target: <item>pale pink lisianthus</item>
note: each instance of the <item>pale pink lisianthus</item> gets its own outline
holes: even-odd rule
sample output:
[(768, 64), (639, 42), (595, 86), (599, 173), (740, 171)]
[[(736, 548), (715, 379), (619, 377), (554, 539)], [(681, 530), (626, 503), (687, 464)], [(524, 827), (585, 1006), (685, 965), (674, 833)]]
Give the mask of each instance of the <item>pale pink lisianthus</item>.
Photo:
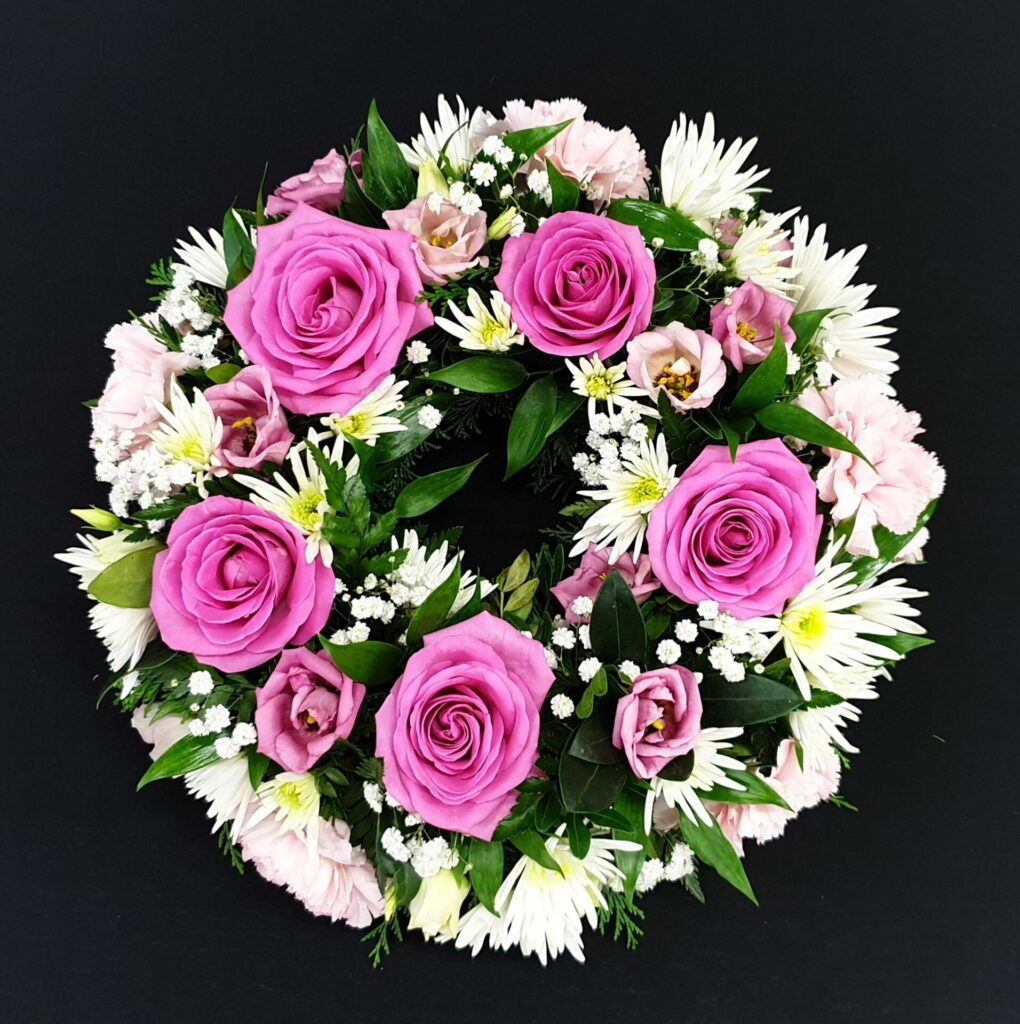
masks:
[(577, 624), (587, 621), (590, 616), (578, 614), (572, 610), (573, 602), (580, 597), (588, 598), (594, 603), (610, 571), (616, 569), (640, 606), (651, 594), (660, 589), (661, 585), (652, 572), (650, 559), (647, 554), (641, 554), (636, 561), (630, 553), (624, 555), (614, 563), (610, 565), (608, 548), (601, 549), (590, 543), (577, 569), (550, 589), (551, 594), (556, 597), (564, 609), (566, 621), (572, 624)]
[(853, 554), (876, 556), (877, 552), (872, 529), (878, 524), (900, 535), (913, 529), (921, 512), (944, 488), (945, 472), (934, 455), (912, 440), (921, 432), (920, 417), (883, 393), (878, 382), (863, 378), (842, 380), (827, 389), (806, 391), (797, 403), (850, 439), (873, 465), (852, 454), (825, 447), (830, 462), (819, 471), (817, 482), (820, 499), (832, 504), (832, 519), (837, 523), (855, 516), (853, 531), (846, 545)]
[(252, 365), (244, 368), (226, 383), (208, 388), (204, 394), (213, 412), (222, 423), (223, 433), (216, 455), (220, 464), (232, 471), (259, 468), (265, 461), (281, 465), (294, 439), (268, 372), (264, 367)]
[(280, 184), (266, 202), (266, 212), (270, 217), (288, 213), (302, 202), (325, 211), (335, 211), (344, 198), (344, 185), (347, 165), (343, 157), (333, 148), (323, 157), (315, 160), (308, 171), (292, 176)]
[(455, 280), (465, 271), (476, 266), (488, 266), (488, 258), (477, 255), (486, 240), (486, 216), (484, 212), (468, 215), (463, 213), (452, 203), (440, 196), (438, 202), (431, 196), (415, 199), (402, 209), (383, 212), (383, 217), (390, 229), (406, 231), (417, 241), (415, 254), (422, 281), (426, 283), (441, 283), (445, 280)]
[(523, 170), (544, 169), (546, 158), (566, 177), (579, 184), (598, 208), (615, 199), (625, 197), (647, 198), (649, 172), (644, 151), (629, 126), (615, 131), (585, 117), (586, 106), (576, 99), (563, 98), (552, 102), (537, 100), (530, 106), (522, 100), (512, 100), (505, 105), (503, 120), (493, 126), (493, 132), (500, 133), (556, 124), (573, 118), (571, 123), (536, 153)]
[(775, 338), (776, 326), (788, 349), (792, 349), (796, 336), (789, 324), (794, 307), (792, 302), (764, 289), (751, 281), (747, 281), (714, 306), (710, 313), (711, 334), (721, 343), (724, 354), (739, 373), (745, 366), (761, 362), (771, 352)]
[(320, 821), (316, 850), (312, 851), (302, 836), (292, 831), (281, 832), (275, 818), (269, 817), (242, 831), (240, 838), (242, 857), (252, 863), (263, 878), (288, 890), (314, 915), (329, 917), (333, 922), (342, 920), (354, 927), (365, 927), (384, 912), (384, 903), (373, 868), (364, 850), (350, 842), (350, 828), (342, 820)]
[(633, 382), (657, 398), (660, 390), (664, 388), (673, 407), (682, 412), (708, 407), (725, 382), (727, 373), (720, 342), (702, 330), (692, 330), (675, 321), (663, 327), (657, 327), (636, 336), (627, 345), (627, 373)]
[(185, 371), (198, 365), (197, 358), (171, 351), (140, 324), (128, 322), (116, 325), (109, 330), (104, 343), (113, 353), (113, 369), (97, 405), (92, 411), (93, 430), (113, 429), (118, 432), (133, 431), (137, 441), (143, 441), (161, 421), (158, 408), (169, 400), (170, 382)]

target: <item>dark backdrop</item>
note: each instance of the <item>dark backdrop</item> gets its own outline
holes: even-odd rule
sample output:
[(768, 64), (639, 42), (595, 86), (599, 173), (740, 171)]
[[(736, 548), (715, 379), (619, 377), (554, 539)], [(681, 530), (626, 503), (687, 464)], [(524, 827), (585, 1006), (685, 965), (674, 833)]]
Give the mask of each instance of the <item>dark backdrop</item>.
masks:
[[(273, 3), (65, 3), (5, 9), (3, 176), (4, 513), (4, 699), (0, 947), (0, 1018), (6, 1021), (455, 1021), (604, 1020), (1004, 1022), (1018, 1020), (1015, 585), (1016, 182), (1014, 4), (721, 4)], [(928, 443), (944, 457), (950, 482), (925, 565), (912, 578), (931, 592), (924, 619), (940, 644), (910, 658), (852, 734), (861, 748), (843, 790), (860, 815), (828, 807), (803, 815), (780, 842), (749, 850), (748, 867), (762, 904), (758, 911), (706, 872), (707, 908), (666, 886), (647, 901), (647, 938), (638, 954), (589, 936), (587, 968), (561, 961), (546, 971), (514, 955), (467, 956), (411, 940), (374, 973), (356, 934), (312, 918), (290, 897), (253, 876), (237, 877), (207, 838), (202, 808), (173, 783), (134, 792), (145, 750), (114, 709), (93, 710), (102, 650), (86, 630), (85, 602), (49, 553), (73, 539), (67, 507), (104, 499), (91, 474), (83, 399), (98, 394), (109, 364), (100, 343), (108, 325), (146, 301), (145, 270), (188, 225), (216, 225), (234, 196), (251, 201), (266, 160), (273, 183), (352, 135), (373, 95), (398, 136), (406, 136), (440, 89), (495, 108), (506, 98), (578, 94), (607, 125), (631, 124), (654, 161), (674, 113), (713, 110), (726, 137), (760, 135), (756, 159), (772, 169), (773, 209), (799, 204), (841, 245), (869, 242), (864, 278), (880, 282), (876, 301), (899, 306), (900, 397), (926, 416)], [(491, 571), (528, 542), (546, 507), (499, 483), (495, 462), (449, 515), (466, 523), (466, 546)]]

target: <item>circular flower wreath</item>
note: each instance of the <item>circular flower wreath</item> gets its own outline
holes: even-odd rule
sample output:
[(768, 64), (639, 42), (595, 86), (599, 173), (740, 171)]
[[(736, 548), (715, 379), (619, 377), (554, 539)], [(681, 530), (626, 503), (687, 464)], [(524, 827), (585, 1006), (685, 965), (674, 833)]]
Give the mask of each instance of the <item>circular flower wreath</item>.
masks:
[[(361, 142), (323, 157), (249, 210), (229, 209), (221, 233), (195, 231), (150, 272), (159, 306), (108, 332), (114, 370), (92, 412), (97, 478), (111, 485), (110, 510), (75, 510), (92, 531), (63, 556), (91, 597), (90, 621), (108, 648), (113, 699), (152, 748), (143, 783), (176, 776), (205, 803), (224, 852), (294, 894), (312, 913), (368, 927), (375, 961), (405, 927), (470, 950), (517, 947), (544, 962), (565, 950), (581, 960), (584, 920), (634, 944), (641, 932), (638, 897), (669, 880), (702, 899), (698, 868), (705, 864), (753, 900), (742, 862), (745, 841), (774, 839), (800, 810), (836, 797), (850, 743), (843, 732), (890, 665), (927, 641), (909, 601), (924, 594), (885, 574), (919, 558), (944, 471), (916, 441), (920, 419), (892, 398), (891, 308), (868, 308), (872, 286), (852, 283), (864, 247), (830, 253), (823, 225), (761, 209), (763, 171), (743, 166), (754, 143), (716, 141), (713, 120), (675, 122), (654, 175), (633, 133), (596, 124), (576, 100), (506, 104), (502, 119), (442, 99), (411, 144), (397, 143), (372, 104)], [(530, 466), (536, 488), (578, 491), (544, 544), (488, 581), (471, 572), (452, 532), (430, 535), (419, 520), (469, 481), (475, 463), (423, 474), (422, 457), (502, 414), (507, 417), (506, 476)]]

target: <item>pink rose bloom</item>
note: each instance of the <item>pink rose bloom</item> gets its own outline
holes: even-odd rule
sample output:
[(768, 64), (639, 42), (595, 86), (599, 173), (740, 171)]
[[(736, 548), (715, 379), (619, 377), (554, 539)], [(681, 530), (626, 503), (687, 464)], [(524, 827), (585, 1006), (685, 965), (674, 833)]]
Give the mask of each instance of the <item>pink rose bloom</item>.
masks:
[(416, 244), (405, 232), (363, 227), (300, 203), (285, 220), (260, 228), (253, 272), (229, 293), (224, 320), (251, 362), (265, 366), (286, 409), (302, 413), (346, 413), (390, 374), (407, 340), (434, 322), (427, 304), (415, 301), (422, 287), (414, 255)]
[(549, 590), (564, 607), (566, 621), (575, 624), (587, 621), (590, 616), (580, 616), (571, 610), (572, 603), (579, 597), (588, 597), (594, 603), (610, 570), (616, 569), (640, 605), (662, 585), (652, 575), (650, 559), (642, 553), (636, 562), (630, 553), (624, 555), (615, 563), (609, 564), (609, 549), (598, 549), (594, 543), (590, 543), (577, 568), (572, 575), (564, 579)]
[(265, 462), (282, 463), (294, 439), (267, 370), (263, 367), (254, 365), (243, 368), (228, 382), (208, 388), (203, 394), (223, 426), (223, 434), (216, 455), (221, 465), (232, 471), (258, 468)]
[(506, 240), (501, 268), (494, 283), (507, 299), (520, 330), (536, 348), (549, 354), (567, 357), (598, 355), (604, 360), (619, 350), (650, 323), (656, 279), (655, 265), (637, 228), (588, 213), (570, 212), (551, 215), (537, 231)]
[(411, 656), (404, 671), (376, 714), (376, 755), (384, 760), (385, 789), (407, 810), (421, 816), (430, 825), (488, 840), (516, 801), (518, 785), (533, 772), (538, 753), (539, 713), (554, 678), (541, 644), (485, 611), (474, 617), (426, 636), (423, 648)]
[(676, 486), (652, 511), (646, 538), (654, 573), (670, 592), (691, 604), (710, 599), (740, 620), (780, 613), (787, 599), (797, 595), (812, 578), (822, 519), (815, 511), (815, 486), (806, 467), (777, 438), (740, 445), (734, 463), (726, 446), (708, 445), (681, 476)]
[(832, 504), (832, 519), (837, 523), (856, 515), (847, 549), (854, 554), (877, 556), (872, 530), (878, 524), (899, 535), (911, 531), (924, 508), (944, 490), (945, 472), (935, 456), (912, 439), (922, 432), (920, 417), (883, 393), (878, 383), (864, 378), (840, 381), (822, 391), (811, 390), (802, 395), (797, 403), (852, 440), (873, 466), (854, 455), (833, 449), (823, 449), (830, 461), (818, 474), (818, 493), (822, 500)]
[(242, 858), (253, 863), (259, 874), (272, 883), (284, 887), (314, 915), (328, 917), (334, 922), (343, 920), (352, 927), (366, 927), (383, 913), (384, 903), (373, 868), (362, 848), (351, 845), (349, 826), (341, 820), (320, 820), (317, 845), (314, 854), (300, 835), (292, 831), (280, 832), (278, 823), (270, 817), (241, 832), (240, 842)]
[(309, 564), (305, 557), (306, 540), (295, 527), (249, 501), (216, 496), (185, 509), (170, 528), (166, 549), (157, 554), (153, 570), (151, 608), (162, 639), (173, 649), (192, 653), (200, 662), (230, 672), (245, 671), (274, 657), (287, 646), (304, 644), (326, 624), (334, 598), (334, 575), (318, 558)]
[(108, 428), (118, 431), (132, 431), (143, 441), (161, 421), (157, 406), (168, 403), (170, 382), (185, 371), (199, 365), (199, 359), (169, 350), (138, 323), (122, 323), (110, 328), (104, 343), (113, 353), (113, 369), (97, 405), (91, 412), (94, 432)]
[(696, 680), (692, 672), (682, 666), (670, 666), (643, 672), (634, 679), (630, 692), (617, 702), (612, 740), (614, 746), (623, 751), (634, 774), (643, 779), (651, 779), (673, 760), (693, 749), (700, 732), (702, 705)]
[(795, 334), (788, 324), (795, 307), (790, 301), (768, 291), (751, 281), (746, 281), (729, 296), (715, 305), (710, 313), (711, 333), (721, 343), (724, 354), (738, 372), (742, 371), (745, 364), (751, 365), (762, 361), (772, 349), (776, 322), (780, 324), (780, 332), (789, 350), (795, 341)]
[(551, 102), (537, 100), (531, 107), (521, 100), (509, 101), (504, 108), (504, 119), (492, 128), (498, 133), (556, 124), (569, 119), (574, 120), (534, 156), (523, 170), (544, 169), (546, 158), (566, 177), (579, 184), (598, 208), (620, 197), (648, 198), (647, 180), (650, 174), (644, 153), (630, 127), (614, 130), (585, 118), (586, 106), (577, 100), (567, 98)]
[(265, 208), (267, 215), (272, 216), (289, 213), (301, 202), (325, 211), (334, 211), (343, 200), (346, 163), (343, 157), (334, 148), (325, 156), (314, 161), (309, 171), (291, 177), (282, 182), (268, 199)]
[(665, 390), (673, 407), (683, 412), (707, 407), (724, 384), (727, 373), (720, 344), (715, 338), (701, 330), (692, 330), (675, 321), (664, 327), (658, 327), (638, 335), (628, 343), (627, 373), (633, 382), (657, 398), (661, 388)]
[(285, 650), (265, 684), (256, 690), (255, 724), (258, 736), (258, 750), (290, 772), (306, 772), (340, 739), (346, 739), (350, 734), (366, 691), (365, 686), (352, 680), (339, 670), (325, 652), (314, 653), (303, 647)]
[(443, 199), (437, 211), (432, 208), (427, 198), (417, 198), (402, 209), (383, 212), (383, 218), (391, 229), (407, 231), (417, 242), (415, 254), (422, 281), (428, 283), (440, 283), (449, 279), (455, 280), (466, 270), (475, 266), (488, 266), (488, 258), (476, 256), (486, 241), (486, 216), (484, 212), (468, 215), (462, 214), (455, 205)]

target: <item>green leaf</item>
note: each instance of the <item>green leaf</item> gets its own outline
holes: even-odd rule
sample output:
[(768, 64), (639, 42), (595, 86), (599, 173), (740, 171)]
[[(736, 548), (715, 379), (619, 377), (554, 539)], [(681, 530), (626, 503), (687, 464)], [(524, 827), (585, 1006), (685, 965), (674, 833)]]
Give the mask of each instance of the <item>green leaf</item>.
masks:
[(557, 407), (557, 394), (555, 382), (551, 376), (543, 376), (534, 382), (522, 396), (512, 416), (507, 441), (507, 467), (504, 480), (508, 479), (533, 461), (541, 451), (551, 428)]
[(740, 860), (733, 846), (724, 835), (715, 819), (710, 816), (710, 824), (695, 824), (682, 813), (680, 819), (681, 832), (684, 840), (701, 861), (712, 868), (725, 880), (735, 887), (756, 905), (757, 901)]
[(504, 874), (504, 848), (502, 842), (488, 842), (475, 838), (471, 838), (467, 858), (471, 866), (469, 874), (471, 883), (479, 902), (493, 914), (497, 913), (494, 904), (494, 898), (503, 880)]
[(526, 375), (525, 367), (514, 360), (503, 356), (491, 355), (481, 355), (466, 358), (429, 374), (429, 380), (442, 382), (461, 389), (477, 393), (499, 393), (511, 391), (522, 383)]
[(541, 790), (521, 790), (513, 807), (507, 816), (498, 824), (493, 836), (493, 842), (500, 842), (523, 830), (533, 822), (533, 814), (535, 806), (543, 794)]
[(553, 214), (557, 213), (575, 210), (579, 204), (580, 192), (578, 185), (572, 180), (564, 176), (548, 158), (545, 160), (552, 198), (551, 208)]
[(735, 413), (753, 412), (769, 404), (783, 391), (787, 372), (787, 349), (777, 322), (773, 346), (766, 358), (753, 369), (741, 385), (731, 405), (731, 411)]
[(522, 613), (524, 609), (530, 606), (539, 585), (539, 579), (533, 578), (516, 589), (504, 607), (504, 613)]
[(224, 216), (223, 225), (223, 240), (225, 261), (228, 271), (226, 286), (228, 291), (234, 287), (248, 276), (254, 264), (255, 252), (248, 229), (240, 220), (233, 209), (229, 209)]
[(248, 758), (248, 769), (249, 781), (252, 789), (257, 789), (264, 779), (270, 764), (270, 759), (265, 755), (250, 747)]
[(702, 722), (704, 726), (743, 726), (772, 721), (782, 717), (801, 706), (803, 701), (798, 692), (782, 683), (764, 676), (748, 675), (740, 682), (730, 682), (719, 676), (706, 674), (699, 688), (703, 707)]
[(514, 171), (529, 160), (544, 146), (568, 126), (574, 119), (569, 119), (557, 124), (540, 126), (504, 133), (502, 137), (503, 144), (512, 149), (516, 156), (517, 161)]
[(345, 511), (344, 491), (347, 481), (346, 472), (344, 467), (326, 456), (319, 446), (309, 441), (308, 449), (312, 455), (317, 467), (324, 477), (326, 484), (326, 498), (331, 508), (340, 511)]
[(460, 588), (461, 574), (460, 559), (458, 558), (450, 575), (437, 587), (429, 595), (413, 615), (407, 629), (407, 642), (409, 646), (417, 645), (425, 635), (434, 631), (442, 626), (454, 603)]
[(640, 664), (644, 663), (645, 647), (645, 629), (640, 610), (632, 593), (618, 571), (614, 568), (601, 586), (591, 615), (590, 634), (593, 654), (605, 664), (617, 665), (627, 659)]
[(615, 715), (615, 709), (603, 703), (595, 712), (581, 723), (575, 731), (567, 747), (569, 754), (584, 761), (596, 764), (612, 764), (620, 762), (624, 759), (623, 750), (613, 745), (612, 740)]
[(936, 641), (925, 635), (899, 632), (892, 636), (869, 636), (870, 639), (889, 649), (891, 653), (902, 657), (915, 650), (931, 645)]
[(789, 324), (795, 335), (795, 341), (793, 347), (794, 354), (801, 355), (808, 347), (815, 336), (823, 319), (834, 311), (829, 308), (803, 311), (793, 314), (790, 318)]
[(871, 464), (855, 444), (828, 424), (801, 407), (783, 403), (775, 403), (755, 411), (755, 419), (765, 428), (778, 435), (789, 435), (816, 445), (848, 452)]
[(610, 807), (625, 785), (630, 773), (625, 763), (595, 764), (575, 757), (565, 750), (560, 759), (559, 782), (563, 806), (570, 812), (584, 812), (601, 811)]
[(222, 384), (229, 381), (240, 372), (241, 367), (235, 364), (227, 363), (221, 363), (209, 368), (205, 371), (208, 378), (215, 384)]
[(690, 777), (694, 767), (694, 753), (691, 751), (675, 758), (658, 771), (657, 777), (663, 780), (677, 782), (684, 781)]
[(404, 653), (401, 647), (381, 641), (369, 640), (351, 644), (338, 645), (319, 635), (320, 642), (338, 668), (354, 680), (370, 687), (387, 685), (393, 682), (399, 674)]
[(149, 783), (161, 779), (176, 777), (209, 765), (220, 759), (215, 750), (215, 736), (205, 736), (199, 737), (188, 735), (177, 741), (158, 758), (153, 763), (138, 782), (137, 789), (139, 790)]
[(509, 837), (511, 843), (523, 854), (539, 864), (543, 867), (562, 875), (562, 871), (559, 865), (546, 848), (543, 838), (537, 832), (521, 832)]
[(349, 163), (344, 178), (344, 199), (342, 205), (344, 218), (358, 224), (371, 227), (380, 227), (380, 219), (372, 209), (363, 189)]
[(530, 553), (525, 549), (518, 555), (498, 581), (500, 588), (505, 594), (514, 590), (527, 580), (531, 567)]
[(765, 804), (777, 806), (787, 810), (791, 809), (782, 796), (759, 775), (744, 771), (726, 770), (727, 777), (744, 786), (744, 790), (737, 790), (721, 785), (717, 785), (699, 795), (702, 799), (720, 803), (743, 804)]
[(88, 586), (88, 593), (102, 603), (123, 608), (147, 608), (151, 599), (153, 564), (156, 557), (165, 547), (161, 544), (154, 544), (129, 552), (103, 570)]
[(606, 694), (608, 687), (608, 681), (605, 667), (601, 666), (597, 671), (589, 683), (577, 704), (576, 714), (579, 719), (588, 719), (593, 712), (595, 699)]
[(568, 392), (559, 399), (552, 421), (547, 432), (547, 437), (552, 436), (568, 421), (585, 401), (583, 397), (573, 392)]
[(465, 485), (473, 471), (485, 456), (483, 456), (468, 464), (443, 470), (415, 479), (405, 486), (396, 499), (394, 508), (399, 518), (417, 518), (424, 515)]
[(872, 579), (888, 566), (915, 537), (922, 528), (928, 523), (938, 504), (937, 497), (922, 511), (915, 525), (908, 533), (900, 535), (893, 533), (884, 527), (878, 526), (873, 529), (873, 538), (879, 552), (877, 557), (863, 557), (855, 559), (853, 564), (856, 582), (862, 583)]
[(633, 225), (639, 229), (646, 243), (651, 244), (654, 239), (661, 239), (663, 248), (676, 251), (696, 251), (699, 241), (711, 237), (692, 221), (677, 211), (652, 201), (634, 198), (622, 198), (610, 203), (607, 213), (608, 217), (621, 223)]
[(607, 828), (617, 830), (621, 829), (625, 831), (631, 829), (631, 822), (619, 812), (612, 809), (606, 809), (598, 812), (591, 812), (587, 814), (592, 823)]
[(414, 198), (416, 190), (414, 176), (394, 137), (379, 115), (374, 98), (370, 105), (366, 126), (367, 151), (364, 155), (363, 171), (364, 191), (367, 197), (382, 210), (393, 210), (403, 208)]
[(436, 428), (425, 426), (418, 420), (418, 413), (424, 405), (431, 405), (444, 414), (452, 401), (452, 396), (448, 393), (436, 393), (430, 396), (422, 395), (408, 400), (399, 411), (390, 414), (400, 422), (404, 429), (384, 434), (376, 442), (377, 459), (380, 464), (391, 462), (408, 454), (424, 441)]
[(587, 855), (590, 849), (592, 836), (581, 815), (571, 814), (566, 817), (566, 830), (571, 852), (578, 859), (583, 860)]

